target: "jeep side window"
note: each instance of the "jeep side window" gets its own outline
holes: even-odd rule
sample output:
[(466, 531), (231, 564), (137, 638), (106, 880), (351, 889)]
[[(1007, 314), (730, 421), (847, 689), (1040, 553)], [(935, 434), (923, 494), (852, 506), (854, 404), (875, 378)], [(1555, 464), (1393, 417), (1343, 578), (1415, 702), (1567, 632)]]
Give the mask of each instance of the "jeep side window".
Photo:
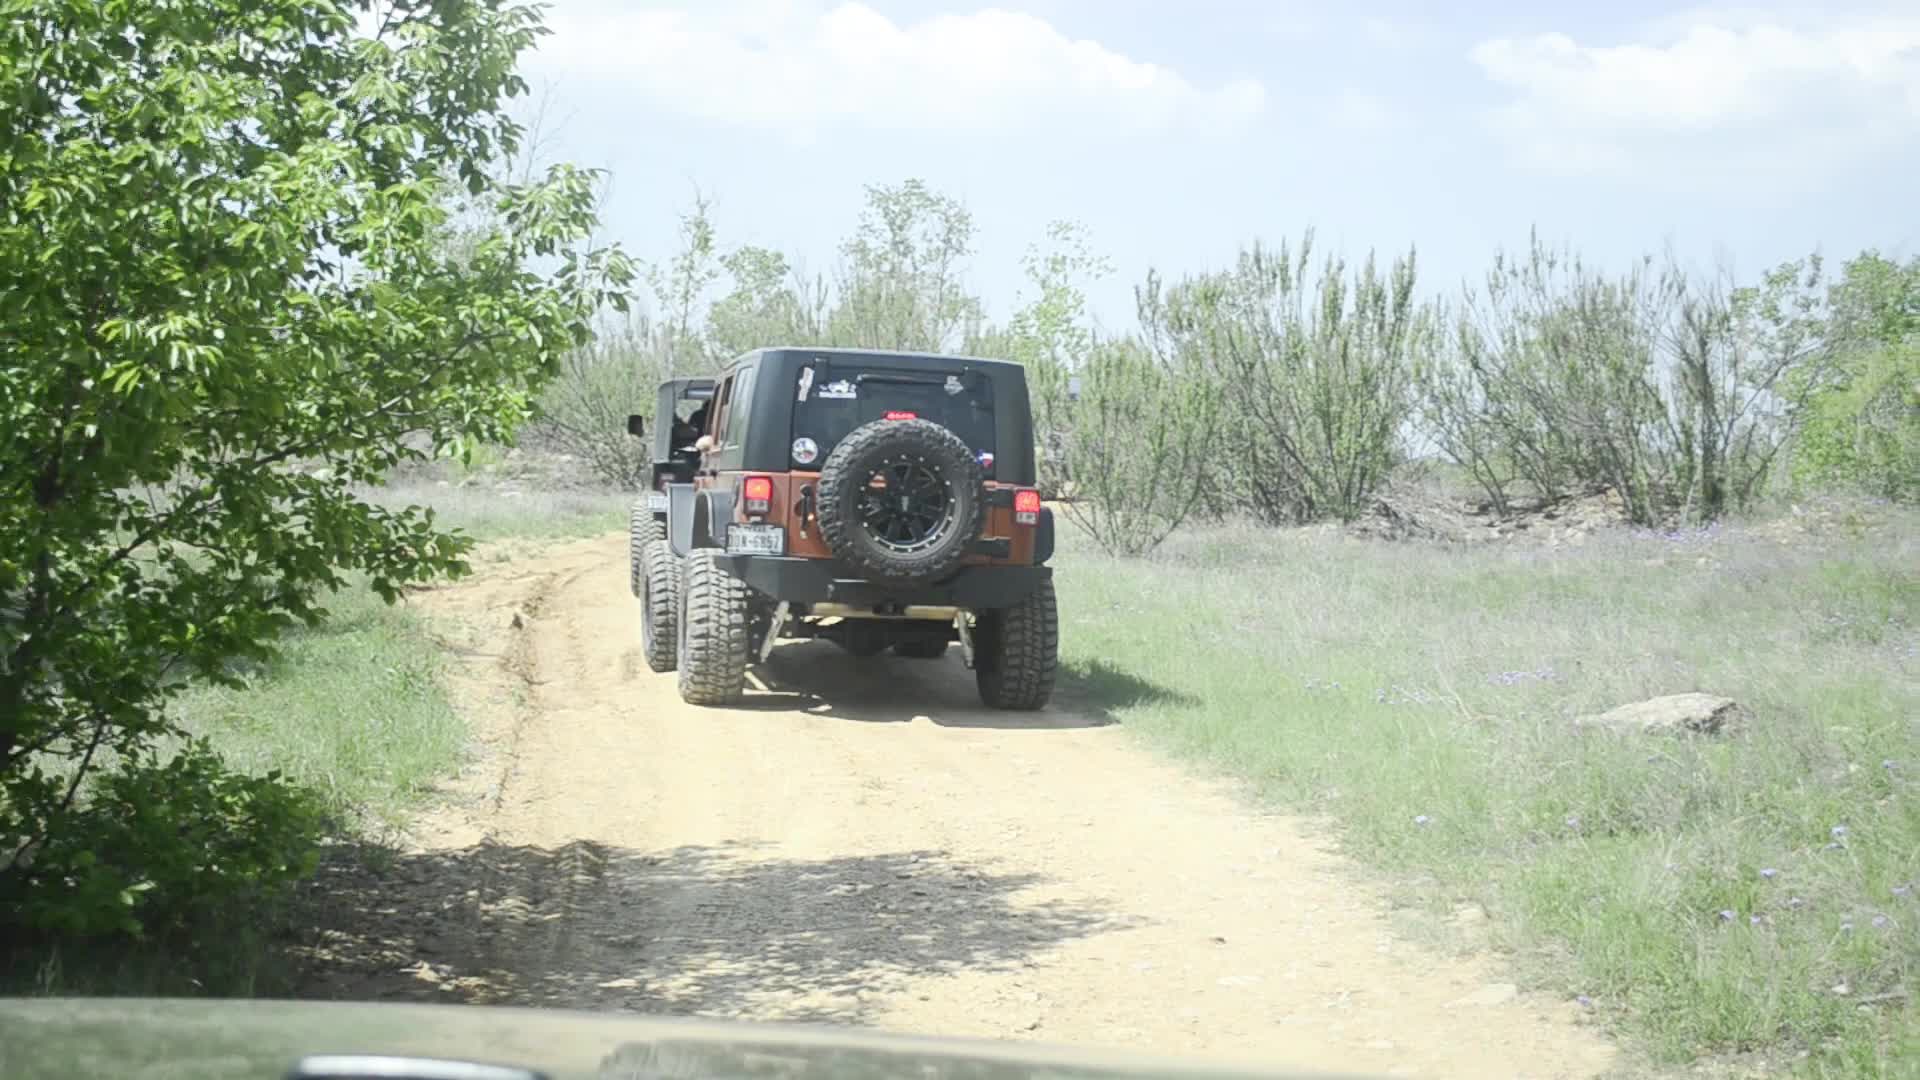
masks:
[(729, 375), (721, 383), (711, 400), (711, 407), (705, 433), (713, 436), (714, 445), (718, 447), (728, 417), (730, 397), (733, 384), (733, 376)]
[[(745, 425), (733, 422), (736, 410), (729, 408), (720, 433), (716, 435), (716, 442), (721, 448), (730, 449), (737, 447), (744, 437)], [(747, 367), (736, 375), (737, 384), (730, 398), (745, 401), (750, 414), (751, 408), (752, 390), (756, 368)]]

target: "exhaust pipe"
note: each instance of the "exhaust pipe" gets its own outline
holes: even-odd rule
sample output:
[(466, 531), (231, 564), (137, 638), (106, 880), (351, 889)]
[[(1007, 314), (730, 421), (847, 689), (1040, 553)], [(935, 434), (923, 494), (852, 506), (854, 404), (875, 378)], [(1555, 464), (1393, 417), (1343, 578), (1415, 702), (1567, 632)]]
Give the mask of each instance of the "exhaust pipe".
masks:
[(897, 612), (877, 612), (869, 608), (830, 602), (810, 604), (809, 615), (823, 618), (916, 620), (951, 621), (959, 615), (961, 608), (950, 606), (924, 605), (906, 605)]

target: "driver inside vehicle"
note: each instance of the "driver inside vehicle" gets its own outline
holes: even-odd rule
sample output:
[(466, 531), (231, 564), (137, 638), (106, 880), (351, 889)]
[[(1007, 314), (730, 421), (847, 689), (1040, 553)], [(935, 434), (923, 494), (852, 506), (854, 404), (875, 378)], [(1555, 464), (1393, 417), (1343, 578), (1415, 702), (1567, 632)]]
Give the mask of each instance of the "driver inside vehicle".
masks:
[(699, 451), (695, 445), (705, 429), (710, 403), (703, 403), (684, 420), (675, 419), (672, 432), (672, 447), (674, 455), (691, 458), (697, 457)]

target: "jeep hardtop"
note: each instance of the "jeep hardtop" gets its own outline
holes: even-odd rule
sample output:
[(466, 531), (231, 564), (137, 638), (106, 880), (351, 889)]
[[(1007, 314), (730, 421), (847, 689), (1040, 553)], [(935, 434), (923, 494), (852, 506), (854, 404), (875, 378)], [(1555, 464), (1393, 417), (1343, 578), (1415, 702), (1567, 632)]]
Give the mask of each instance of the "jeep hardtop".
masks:
[[(633, 588), (643, 604), (642, 637), (649, 666), (660, 672), (677, 670), (682, 698), (698, 705), (728, 705), (743, 696), (746, 671), (782, 639), (825, 638), (856, 654), (936, 659), (958, 641), (986, 705), (1006, 709), (1039, 709), (1051, 696), (1057, 664), (1058, 625), (1051, 567), (1054, 523), (1035, 486), (1035, 445), (1024, 368), (1012, 362), (950, 355), (846, 349), (768, 348), (736, 358), (716, 379), (671, 379), (659, 387), (648, 490), (635, 505), (631, 532)], [(644, 437), (645, 418), (629, 417), (629, 432)]]

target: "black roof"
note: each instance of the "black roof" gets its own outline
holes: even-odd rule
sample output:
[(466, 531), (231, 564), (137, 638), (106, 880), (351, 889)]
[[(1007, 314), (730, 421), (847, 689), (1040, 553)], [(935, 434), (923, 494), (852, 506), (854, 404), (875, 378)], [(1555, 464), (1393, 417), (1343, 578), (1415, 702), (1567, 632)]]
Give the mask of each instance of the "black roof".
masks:
[(956, 363), (978, 366), (1006, 368), (1022, 368), (1019, 363), (1011, 360), (980, 357), (965, 354), (841, 347), (816, 347), (787, 345), (765, 347), (753, 350), (735, 359), (729, 367), (760, 356), (795, 353), (837, 359), (857, 360), (862, 359), (919, 362), (949, 366)]
[(725, 373), (738, 379), (753, 370), (754, 382), (748, 393), (752, 404), (740, 415), (747, 426), (737, 447), (732, 443), (733, 420), (727, 421), (729, 445), (717, 451), (712, 463), (724, 472), (741, 468), (781, 472), (791, 467), (794, 380), (800, 368), (823, 361), (829, 369), (839, 364), (899, 369), (924, 366), (950, 371), (970, 369), (990, 380), (996, 417), (995, 478), (1011, 483), (1030, 484), (1034, 481), (1033, 434), (1025, 367), (1015, 361), (950, 354), (895, 350), (782, 346), (755, 349), (732, 360)]

